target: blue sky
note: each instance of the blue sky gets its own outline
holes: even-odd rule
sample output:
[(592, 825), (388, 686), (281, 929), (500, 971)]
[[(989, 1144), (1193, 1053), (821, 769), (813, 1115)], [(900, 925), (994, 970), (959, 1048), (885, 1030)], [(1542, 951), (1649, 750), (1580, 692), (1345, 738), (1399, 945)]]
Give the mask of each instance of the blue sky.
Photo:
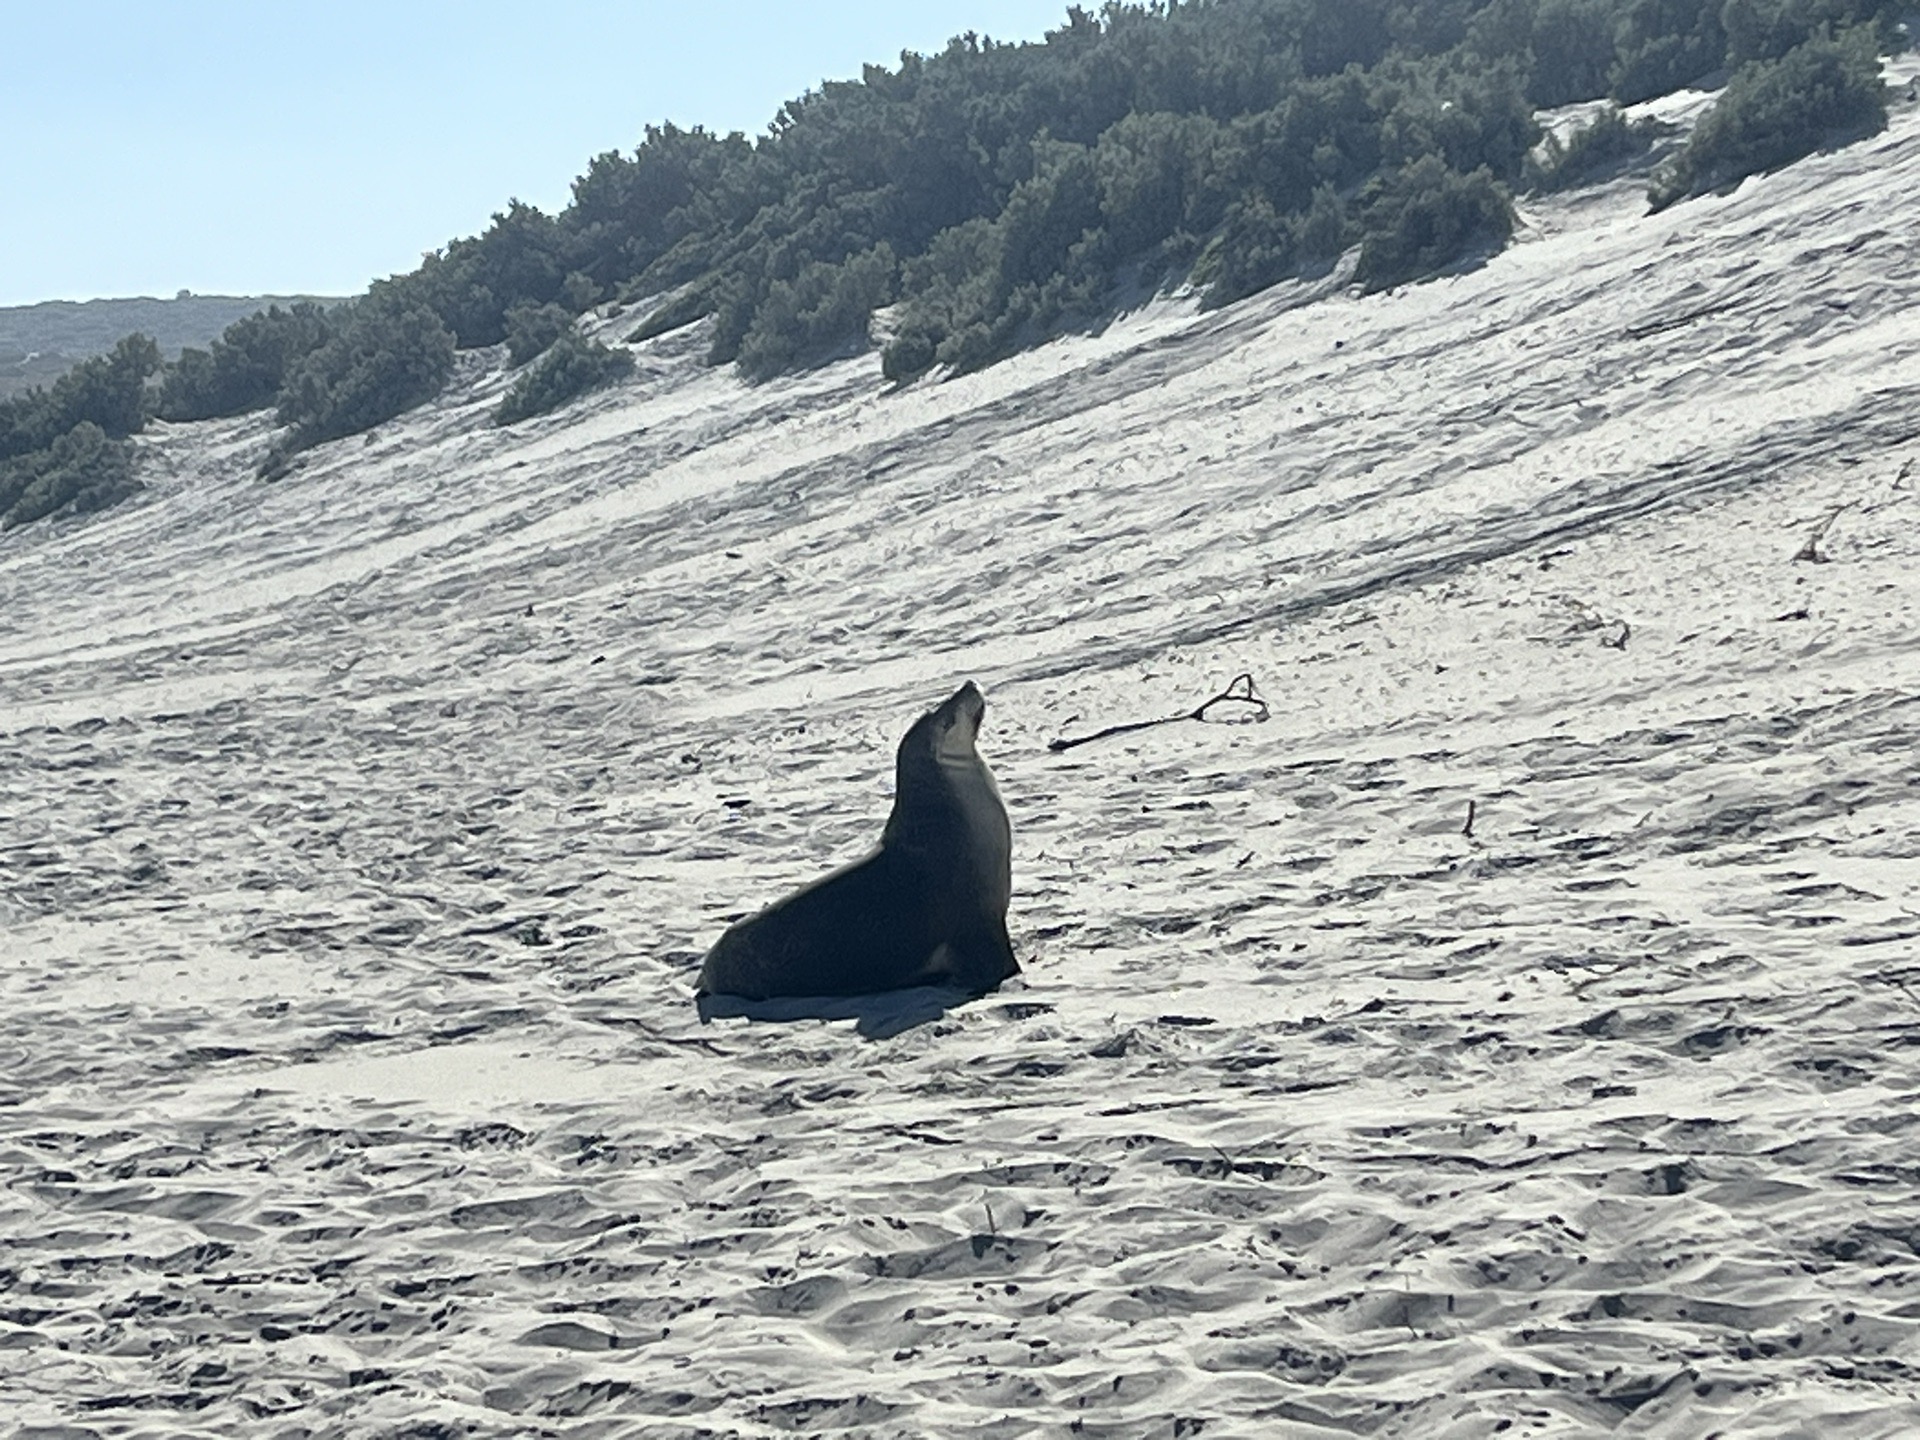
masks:
[(358, 293), (375, 277), (413, 268), (422, 252), (483, 227), (511, 196), (556, 210), (592, 154), (636, 145), (649, 121), (760, 133), (783, 101), (827, 79), (857, 77), (864, 62), (895, 64), (901, 49), (933, 50), (966, 29), (1008, 40), (1035, 39), (1062, 22), (1068, 0), (852, 0), (812, 5), (745, 0), (613, 3), (410, 0), (250, 0), (0, 0), (0, 305), (143, 294)]

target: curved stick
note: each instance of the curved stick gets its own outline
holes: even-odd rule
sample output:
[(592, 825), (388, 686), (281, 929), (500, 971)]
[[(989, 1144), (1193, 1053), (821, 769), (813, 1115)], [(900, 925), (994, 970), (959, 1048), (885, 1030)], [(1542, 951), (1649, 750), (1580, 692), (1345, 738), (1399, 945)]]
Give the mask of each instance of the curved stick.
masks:
[(1095, 741), (1160, 725), (1188, 720), (1206, 722), (1211, 708), (1223, 704), (1245, 705), (1254, 708), (1250, 719), (1257, 722), (1268, 720), (1270, 713), (1267, 702), (1257, 694), (1250, 671), (1235, 677), (1223, 691), (1209, 698), (1191, 712), (1110, 726), (1092, 734), (1073, 738), (1057, 738), (1048, 742), (1049, 751), (1056, 753)]

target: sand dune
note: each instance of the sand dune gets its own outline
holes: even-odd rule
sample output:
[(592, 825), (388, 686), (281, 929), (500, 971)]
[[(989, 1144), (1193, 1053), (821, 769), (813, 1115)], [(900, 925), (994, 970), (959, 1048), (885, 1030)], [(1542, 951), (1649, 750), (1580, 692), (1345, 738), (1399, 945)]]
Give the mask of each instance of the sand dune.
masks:
[[(1920, 957), (1920, 273), (1909, 216), (1920, 181), (1920, 110), (1906, 105), (1885, 135), (1649, 218), (1631, 186), (1528, 207), (1524, 240), (1476, 271), (1373, 297), (1276, 291), (1210, 315), (1174, 300), (970, 377), (888, 392), (872, 356), (754, 388), (700, 365), (697, 332), (637, 345), (635, 377), (560, 416), (493, 430), (502, 359), (477, 354), (436, 404), (259, 484), (263, 419), (160, 428), (144, 443), (150, 491), (119, 512), (0, 538), (0, 925), (0, 1406), (19, 1435), (1589, 1435), (1896, 1436), (1920, 1429)], [(1016, 983), (979, 1002), (883, 1018), (700, 1021), (690, 991), (700, 954), (729, 919), (872, 844), (886, 810), (893, 744), (915, 713), (971, 675), (991, 701), (982, 743), (1014, 818)], [(1265, 724), (1170, 724), (1052, 755), (1049, 739), (1187, 710), (1245, 670), (1274, 705)]]

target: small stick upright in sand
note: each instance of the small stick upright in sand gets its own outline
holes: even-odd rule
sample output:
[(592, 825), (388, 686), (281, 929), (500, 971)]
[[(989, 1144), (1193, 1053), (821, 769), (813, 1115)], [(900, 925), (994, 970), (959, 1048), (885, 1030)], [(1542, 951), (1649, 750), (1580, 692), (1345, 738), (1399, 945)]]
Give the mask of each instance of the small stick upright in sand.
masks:
[(1827, 563), (1830, 558), (1820, 553), (1818, 547), (1819, 543), (1844, 511), (1850, 507), (1850, 502), (1838, 507), (1811, 533), (1802, 547), (1792, 558), (1794, 562)]
[(1462, 829), (1463, 836), (1472, 839), (1476, 808), (1476, 801), (1470, 798), (1465, 822)]

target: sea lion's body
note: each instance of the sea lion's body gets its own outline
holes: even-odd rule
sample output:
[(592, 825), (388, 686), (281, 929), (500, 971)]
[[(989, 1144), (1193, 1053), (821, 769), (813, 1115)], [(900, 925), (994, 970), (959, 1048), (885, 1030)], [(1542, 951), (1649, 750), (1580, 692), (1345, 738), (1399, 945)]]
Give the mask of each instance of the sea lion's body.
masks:
[(877, 851), (730, 927), (707, 954), (700, 976), (699, 993), (760, 998), (868, 994), (922, 985), (946, 985), (982, 994), (1018, 972), (1005, 925), (1011, 886), (1011, 826), (992, 777), (974, 747), (985, 702), (972, 681), (915, 723), (898, 747), (894, 806)]

